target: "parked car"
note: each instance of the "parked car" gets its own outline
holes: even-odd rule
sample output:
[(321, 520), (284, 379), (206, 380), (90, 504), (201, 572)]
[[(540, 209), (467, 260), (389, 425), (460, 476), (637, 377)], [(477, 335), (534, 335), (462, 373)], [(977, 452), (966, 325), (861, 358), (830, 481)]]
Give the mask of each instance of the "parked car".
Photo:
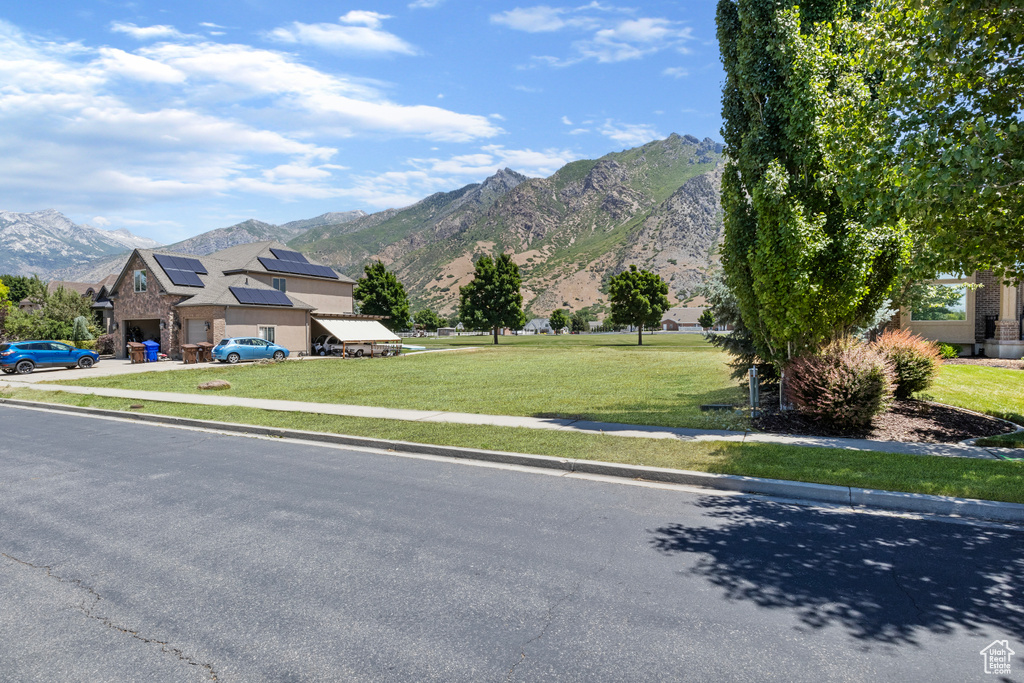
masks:
[(212, 358), (218, 361), (233, 364), (243, 361), (266, 359), (282, 360), (290, 355), (288, 349), (260, 338), (252, 337), (236, 337), (221, 339), (212, 351)]
[(328, 335), (322, 335), (313, 342), (313, 354), (321, 356), (334, 355), (341, 356), (344, 348), (345, 355), (349, 357), (360, 357), (373, 355), (385, 357), (399, 354), (401, 344), (375, 344), (368, 342), (347, 342), (343, 343), (335, 337)]
[(99, 355), (93, 351), (75, 348), (65, 343), (54, 341), (21, 341), (0, 344), (0, 368), (6, 374), (29, 374), (36, 368), (54, 367), (81, 368), (85, 369), (90, 368), (99, 361)]

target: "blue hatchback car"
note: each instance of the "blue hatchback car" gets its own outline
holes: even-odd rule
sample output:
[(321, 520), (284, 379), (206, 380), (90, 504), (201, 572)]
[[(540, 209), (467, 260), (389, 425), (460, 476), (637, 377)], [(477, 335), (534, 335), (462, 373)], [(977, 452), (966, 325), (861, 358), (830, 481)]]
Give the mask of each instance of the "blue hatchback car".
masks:
[(21, 341), (0, 344), (0, 369), (7, 374), (29, 374), (36, 368), (54, 367), (81, 368), (90, 368), (99, 361), (99, 355), (93, 351), (75, 348), (65, 343), (53, 341)]
[(223, 339), (212, 349), (212, 356), (215, 360), (232, 364), (242, 361), (266, 359), (282, 360), (290, 355), (288, 349), (260, 338), (252, 337), (237, 337)]

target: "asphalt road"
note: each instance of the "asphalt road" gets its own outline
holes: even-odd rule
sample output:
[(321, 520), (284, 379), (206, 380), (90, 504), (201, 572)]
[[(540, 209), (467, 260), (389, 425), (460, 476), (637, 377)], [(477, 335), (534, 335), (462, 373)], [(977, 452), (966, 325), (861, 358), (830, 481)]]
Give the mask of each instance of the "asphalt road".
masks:
[[(909, 519), (714, 494), (625, 484), (130, 423), (0, 406), (0, 681), (815, 681), (1024, 681), (1024, 531), (1003, 526)], [(1007, 677), (985, 675), (980, 650), (997, 638), (1017, 652)]]

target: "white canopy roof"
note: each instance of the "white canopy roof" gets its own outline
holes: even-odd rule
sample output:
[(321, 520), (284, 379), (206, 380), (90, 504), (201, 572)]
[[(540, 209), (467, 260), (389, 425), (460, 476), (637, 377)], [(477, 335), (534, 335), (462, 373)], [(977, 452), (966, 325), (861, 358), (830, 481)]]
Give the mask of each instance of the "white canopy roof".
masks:
[(361, 320), (325, 319), (313, 317), (313, 319), (341, 342), (401, 342), (401, 338), (376, 320)]

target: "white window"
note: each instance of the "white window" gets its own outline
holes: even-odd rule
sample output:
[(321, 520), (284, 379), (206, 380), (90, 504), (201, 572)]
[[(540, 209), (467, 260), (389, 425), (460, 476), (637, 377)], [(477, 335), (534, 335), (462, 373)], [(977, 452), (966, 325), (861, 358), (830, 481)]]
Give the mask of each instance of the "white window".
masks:
[(286, 291), (286, 278), (278, 278), (276, 277), (272, 279), (273, 285), (272, 283), (273, 288), (283, 293), (287, 292)]
[(147, 274), (146, 270), (143, 269), (134, 271), (134, 291), (138, 293), (141, 292), (146, 292), (147, 288)]
[(967, 319), (967, 287), (968, 279), (962, 275), (954, 273), (944, 273), (939, 275), (937, 279), (924, 286), (923, 296), (913, 305), (910, 318), (914, 321), (963, 321)]
[(274, 343), (275, 341), (275, 326), (259, 326), (259, 337), (269, 342)]

